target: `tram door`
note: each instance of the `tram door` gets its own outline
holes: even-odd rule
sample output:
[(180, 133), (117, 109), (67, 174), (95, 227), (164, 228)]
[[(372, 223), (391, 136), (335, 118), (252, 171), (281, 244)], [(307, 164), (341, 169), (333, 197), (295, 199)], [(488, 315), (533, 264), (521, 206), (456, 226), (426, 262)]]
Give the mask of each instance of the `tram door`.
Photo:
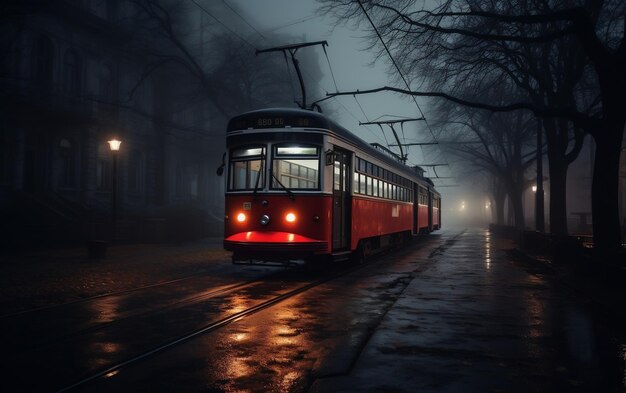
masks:
[(351, 206), (351, 177), (352, 173), (351, 168), (351, 158), (350, 153), (340, 150), (334, 150), (333, 175), (333, 251), (349, 250), (350, 246)]

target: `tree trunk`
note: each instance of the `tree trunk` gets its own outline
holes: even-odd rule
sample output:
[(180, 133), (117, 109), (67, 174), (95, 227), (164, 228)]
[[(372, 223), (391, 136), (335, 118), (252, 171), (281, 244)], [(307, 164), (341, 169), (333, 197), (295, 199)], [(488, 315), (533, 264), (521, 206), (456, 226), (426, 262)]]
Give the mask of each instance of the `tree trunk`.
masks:
[(494, 196), (496, 213), (496, 224), (499, 225), (504, 225), (505, 223), (505, 212), (504, 214), (505, 208), (506, 194), (502, 193), (501, 194), (497, 194)]
[(523, 186), (519, 186), (515, 180), (511, 178), (507, 178), (505, 182), (509, 204), (508, 205), (509, 208), (508, 215), (510, 221), (510, 225), (514, 226), (518, 229), (524, 229), (525, 225), (524, 210), (523, 211), (522, 192)]
[(602, 72), (598, 71), (601, 86), (603, 109), (603, 121), (591, 133), (596, 143), (593, 173), (592, 178), (592, 219), (594, 247), (602, 256), (621, 250), (621, 231), (619, 219), (619, 163), (624, 133), (626, 129), (626, 114), (623, 103), (623, 93), (626, 86), (626, 79), (623, 73), (626, 46), (621, 49), (621, 57), (614, 58), (622, 61), (607, 61), (600, 63)]
[(621, 231), (619, 219), (618, 206), (619, 163), (624, 129), (624, 121), (606, 121), (606, 128), (593, 134), (596, 145), (592, 185), (592, 216), (594, 247), (601, 253), (615, 252), (621, 248)]
[(514, 224), (517, 229), (524, 229), (525, 225), (525, 221), (524, 214), (522, 199), (522, 194), (519, 190), (515, 189), (512, 196), (509, 194), (509, 199), (511, 203), (513, 210)]
[(495, 212), (496, 224), (502, 227), (505, 223), (505, 213), (506, 191), (501, 182), (495, 179), (494, 190), (494, 196)]
[(550, 220), (550, 233), (559, 236), (568, 236), (567, 223), (566, 182), (567, 176), (568, 164), (565, 157), (565, 148), (558, 142), (562, 140), (558, 134), (558, 129), (554, 119), (545, 119), (543, 122), (546, 133), (547, 151), (549, 170), (550, 196), (549, 200), (550, 208), (549, 218)]
[(550, 212), (550, 233), (559, 236), (568, 236), (567, 219), (567, 208), (566, 185), (568, 165), (564, 161), (563, 156), (560, 154), (556, 160), (550, 160), (549, 166), (550, 198), (549, 196)]

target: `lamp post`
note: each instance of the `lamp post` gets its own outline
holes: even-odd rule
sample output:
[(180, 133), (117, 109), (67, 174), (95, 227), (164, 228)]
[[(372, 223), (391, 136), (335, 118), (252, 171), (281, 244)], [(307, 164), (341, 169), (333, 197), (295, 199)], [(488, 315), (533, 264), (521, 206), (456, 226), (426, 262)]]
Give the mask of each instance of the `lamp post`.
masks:
[(112, 213), (111, 236), (111, 244), (115, 241), (116, 230), (117, 208), (117, 159), (120, 149), (121, 141), (115, 138), (111, 140), (107, 141), (108, 142), (113, 159), (112, 164)]

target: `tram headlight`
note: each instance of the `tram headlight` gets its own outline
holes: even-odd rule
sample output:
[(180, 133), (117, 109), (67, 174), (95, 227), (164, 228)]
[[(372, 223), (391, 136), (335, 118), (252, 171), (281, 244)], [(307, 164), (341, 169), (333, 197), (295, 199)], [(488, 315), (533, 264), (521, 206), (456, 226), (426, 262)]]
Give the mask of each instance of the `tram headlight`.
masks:
[(296, 221), (297, 217), (294, 213), (290, 212), (286, 214), (285, 219), (287, 222), (292, 223)]
[(245, 222), (247, 217), (246, 217), (245, 213), (241, 212), (237, 215), (236, 220), (241, 223), (244, 222)]

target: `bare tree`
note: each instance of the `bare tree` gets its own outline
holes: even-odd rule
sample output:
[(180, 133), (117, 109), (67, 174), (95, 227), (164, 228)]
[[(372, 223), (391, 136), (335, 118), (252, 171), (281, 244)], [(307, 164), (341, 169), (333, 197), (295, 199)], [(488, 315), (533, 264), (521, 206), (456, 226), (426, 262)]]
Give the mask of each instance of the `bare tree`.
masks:
[[(447, 128), (446, 139), (468, 142), (472, 140), (478, 143), (466, 143), (442, 145), (446, 152), (458, 157), (464, 162), (464, 166), (472, 167), (482, 175), (487, 174), (493, 178), (492, 191), (496, 212), (497, 223), (502, 224), (504, 220), (504, 203), (507, 196), (512, 210), (515, 226), (520, 229), (524, 229), (524, 215), (522, 199), (523, 190), (527, 188), (531, 180), (527, 174), (535, 159), (534, 135), (536, 131), (536, 121), (530, 112), (524, 111), (492, 113), (483, 111), (477, 111), (453, 105), (448, 102), (441, 102), (437, 107), (435, 124)], [(489, 91), (490, 102), (498, 102), (509, 100), (511, 87), (506, 85), (499, 85), (498, 90)], [(475, 92), (469, 92), (464, 95), (469, 100)]]
[[(176, 67), (195, 81), (195, 87), (223, 118), (229, 118), (243, 111), (266, 106), (291, 104), (290, 81), (285, 75), (285, 61), (281, 57), (255, 56), (255, 50), (259, 44), (258, 40), (236, 36), (232, 32), (224, 33), (223, 26), (216, 26), (217, 22), (203, 26), (196, 26), (190, 22), (190, 16), (207, 11), (200, 3), (175, 0), (132, 0), (137, 10), (136, 17), (142, 30), (135, 33), (136, 41), (150, 42), (151, 54), (143, 73), (138, 79), (137, 88), (146, 80), (162, 69)], [(210, 38), (198, 43), (197, 37), (201, 29), (206, 29)]]
[[(488, 2), (445, 1), (434, 9), (417, 9), (412, 2), (404, 0), (380, 0), (363, 3), (358, 0), (321, 0), (325, 7), (341, 19), (362, 20), (367, 13), (374, 15), (381, 38), (389, 44), (406, 73), (416, 76), (417, 71), (438, 71), (438, 77), (450, 81), (438, 91), (414, 91), (386, 87), (372, 91), (391, 90), (422, 96), (441, 97), (463, 105), (495, 111), (527, 109), (544, 118), (558, 118), (553, 127), (547, 124), (548, 143), (556, 147), (547, 151), (564, 165), (578, 151), (577, 145), (568, 151), (568, 132), (582, 130), (594, 136), (597, 151), (592, 186), (592, 208), (595, 246), (600, 250), (615, 250), (621, 247), (620, 226), (618, 216), (618, 171), (626, 114), (621, 108), (621, 93), (626, 86), (626, 42), (624, 38), (625, 6), (623, 2), (601, 1), (572, 3), (528, 1)], [(539, 87), (545, 89), (544, 93), (521, 102), (512, 102), (505, 105), (494, 105), (485, 102), (464, 100), (455, 94), (454, 86), (465, 83), (468, 73), (478, 77), (470, 79), (476, 84), (480, 76), (499, 70), (500, 79), (510, 78), (526, 85), (526, 91)], [(571, 91), (584, 73), (589, 71), (593, 74), (583, 86), (593, 88), (583, 93)], [(560, 66), (568, 62), (576, 65), (567, 72), (567, 79), (555, 80)], [(497, 78), (488, 78), (487, 85), (497, 83)], [(372, 32), (373, 43), (380, 38)], [(559, 162), (555, 162), (554, 168), (559, 171)], [(577, 134), (573, 140), (582, 140)], [(563, 221), (559, 217), (557, 227)]]

